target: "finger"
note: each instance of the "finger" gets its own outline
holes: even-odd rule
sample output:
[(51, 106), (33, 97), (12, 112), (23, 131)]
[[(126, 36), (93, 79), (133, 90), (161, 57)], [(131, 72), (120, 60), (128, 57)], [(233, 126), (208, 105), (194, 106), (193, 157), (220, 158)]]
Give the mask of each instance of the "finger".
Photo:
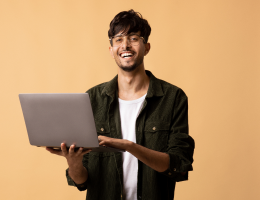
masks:
[(80, 155), (82, 153), (83, 149), (82, 147), (77, 150), (77, 154)]
[(99, 145), (103, 145), (105, 143), (106, 139), (106, 137), (102, 136), (98, 136), (98, 139)]
[(107, 141), (102, 141), (98, 144), (101, 145), (105, 146), (106, 142)]
[(92, 149), (86, 149), (82, 151), (82, 155), (84, 155), (92, 151)]
[(49, 147), (46, 147), (46, 150), (53, 154), (57, 154), (56, 155), (62, 156), (62, 151), (61, 150), (57, 150)]
[(71, 154), (75, 153), (74, 149), (75, 151), (75, 145), (74, 144), (70, 146), (69, 150), (69, 154)]
[(108, 139), (110, 138), (105, 136), (99, 135), (98, 138), (99, 139), (103, 140)]
[(66, 155), (67, 155), (68, 151), (67, 153), (67, 148), (65, 143), (61, 143), (61, 149), (63, 154)]

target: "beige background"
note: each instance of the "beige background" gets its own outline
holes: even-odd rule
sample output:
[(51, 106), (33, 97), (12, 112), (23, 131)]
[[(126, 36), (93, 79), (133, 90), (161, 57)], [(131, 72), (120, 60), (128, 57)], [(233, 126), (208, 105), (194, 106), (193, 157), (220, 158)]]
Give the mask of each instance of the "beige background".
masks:
[(42, 148), (30, 146), (18, 97), (18, 93), (63, 92), (84, 92), (90, 87), (113, 78), (117, 70), (117, 66), (109, 55), (107, 33), (110, 21), (118, 12), (132, 8), (141, 13), (149, 22), (152, 28), (150, 39), (151, 51), (145, 58), (145, 67), (153, 72), (156, 76), (180, 87), (186, 92), (189, 98), (190, 133), (196, 141), (194, 171), (190, 173), (190, 181), (178, 183), (175, 192), (177, 200), (231, 200), (256, 200), (260, 198), (259, 128), (260, 110), (260, 2), (256, 0), (215, 0), (133, 1), (48, 0), (0, 0), (0, 107), (1, 158), (0, 169), (0, 199), (22, 200), (43, 199), (85, 199), (86, 192), (81, 192), (67, 185), (65, 177), (66, 160), (50, 154)]

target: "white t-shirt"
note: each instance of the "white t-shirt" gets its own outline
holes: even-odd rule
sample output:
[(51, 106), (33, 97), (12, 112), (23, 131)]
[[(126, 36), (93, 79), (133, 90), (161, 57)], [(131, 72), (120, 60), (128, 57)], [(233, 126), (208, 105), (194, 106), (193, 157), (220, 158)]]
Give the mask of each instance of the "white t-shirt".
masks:
[[(122, 138), (136, 143), (136, 133), (135, 129), (136, 125), (136, 120), (140, 112), (146, 95), (145, 95), (140, 98), (135, 100), (129, 101), (127, 101), (119, 99), (119, 106), (120, 112), (121, 126)], [(137, 183), (138, 163), (138, 159), (128, 152), (124, 152), (123, 155), (123, 175), (124, 195), (126, 199), (127, 200), (137, 200)]]

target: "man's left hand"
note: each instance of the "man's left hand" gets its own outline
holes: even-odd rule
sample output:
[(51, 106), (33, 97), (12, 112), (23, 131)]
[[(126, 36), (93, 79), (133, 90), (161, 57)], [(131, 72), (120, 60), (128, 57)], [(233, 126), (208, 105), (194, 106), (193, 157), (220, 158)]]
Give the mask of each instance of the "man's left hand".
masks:
[(98, 136), (99, 144), (100, 145), (107, 146), (120, 149), (125, 150), (127, 150), (131, 144), (134, 142), (128, 141), (130, 140), (120, 139), (112, 138), (104, 136)]

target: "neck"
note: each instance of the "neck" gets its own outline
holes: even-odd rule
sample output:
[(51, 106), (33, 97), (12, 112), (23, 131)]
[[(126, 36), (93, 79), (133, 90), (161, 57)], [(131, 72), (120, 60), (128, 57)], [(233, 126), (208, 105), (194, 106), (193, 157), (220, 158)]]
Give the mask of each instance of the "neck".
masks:
[(141, 66), (131, 72), (126, 72), (119, 68), (118, 75), (118, 95), (120, 99), (127, 100), (134, 100), (139, 98), (146, 94), (148, 90), (149, 86), (149, 78), (146, 74), (144, 69), (145, 68)]

